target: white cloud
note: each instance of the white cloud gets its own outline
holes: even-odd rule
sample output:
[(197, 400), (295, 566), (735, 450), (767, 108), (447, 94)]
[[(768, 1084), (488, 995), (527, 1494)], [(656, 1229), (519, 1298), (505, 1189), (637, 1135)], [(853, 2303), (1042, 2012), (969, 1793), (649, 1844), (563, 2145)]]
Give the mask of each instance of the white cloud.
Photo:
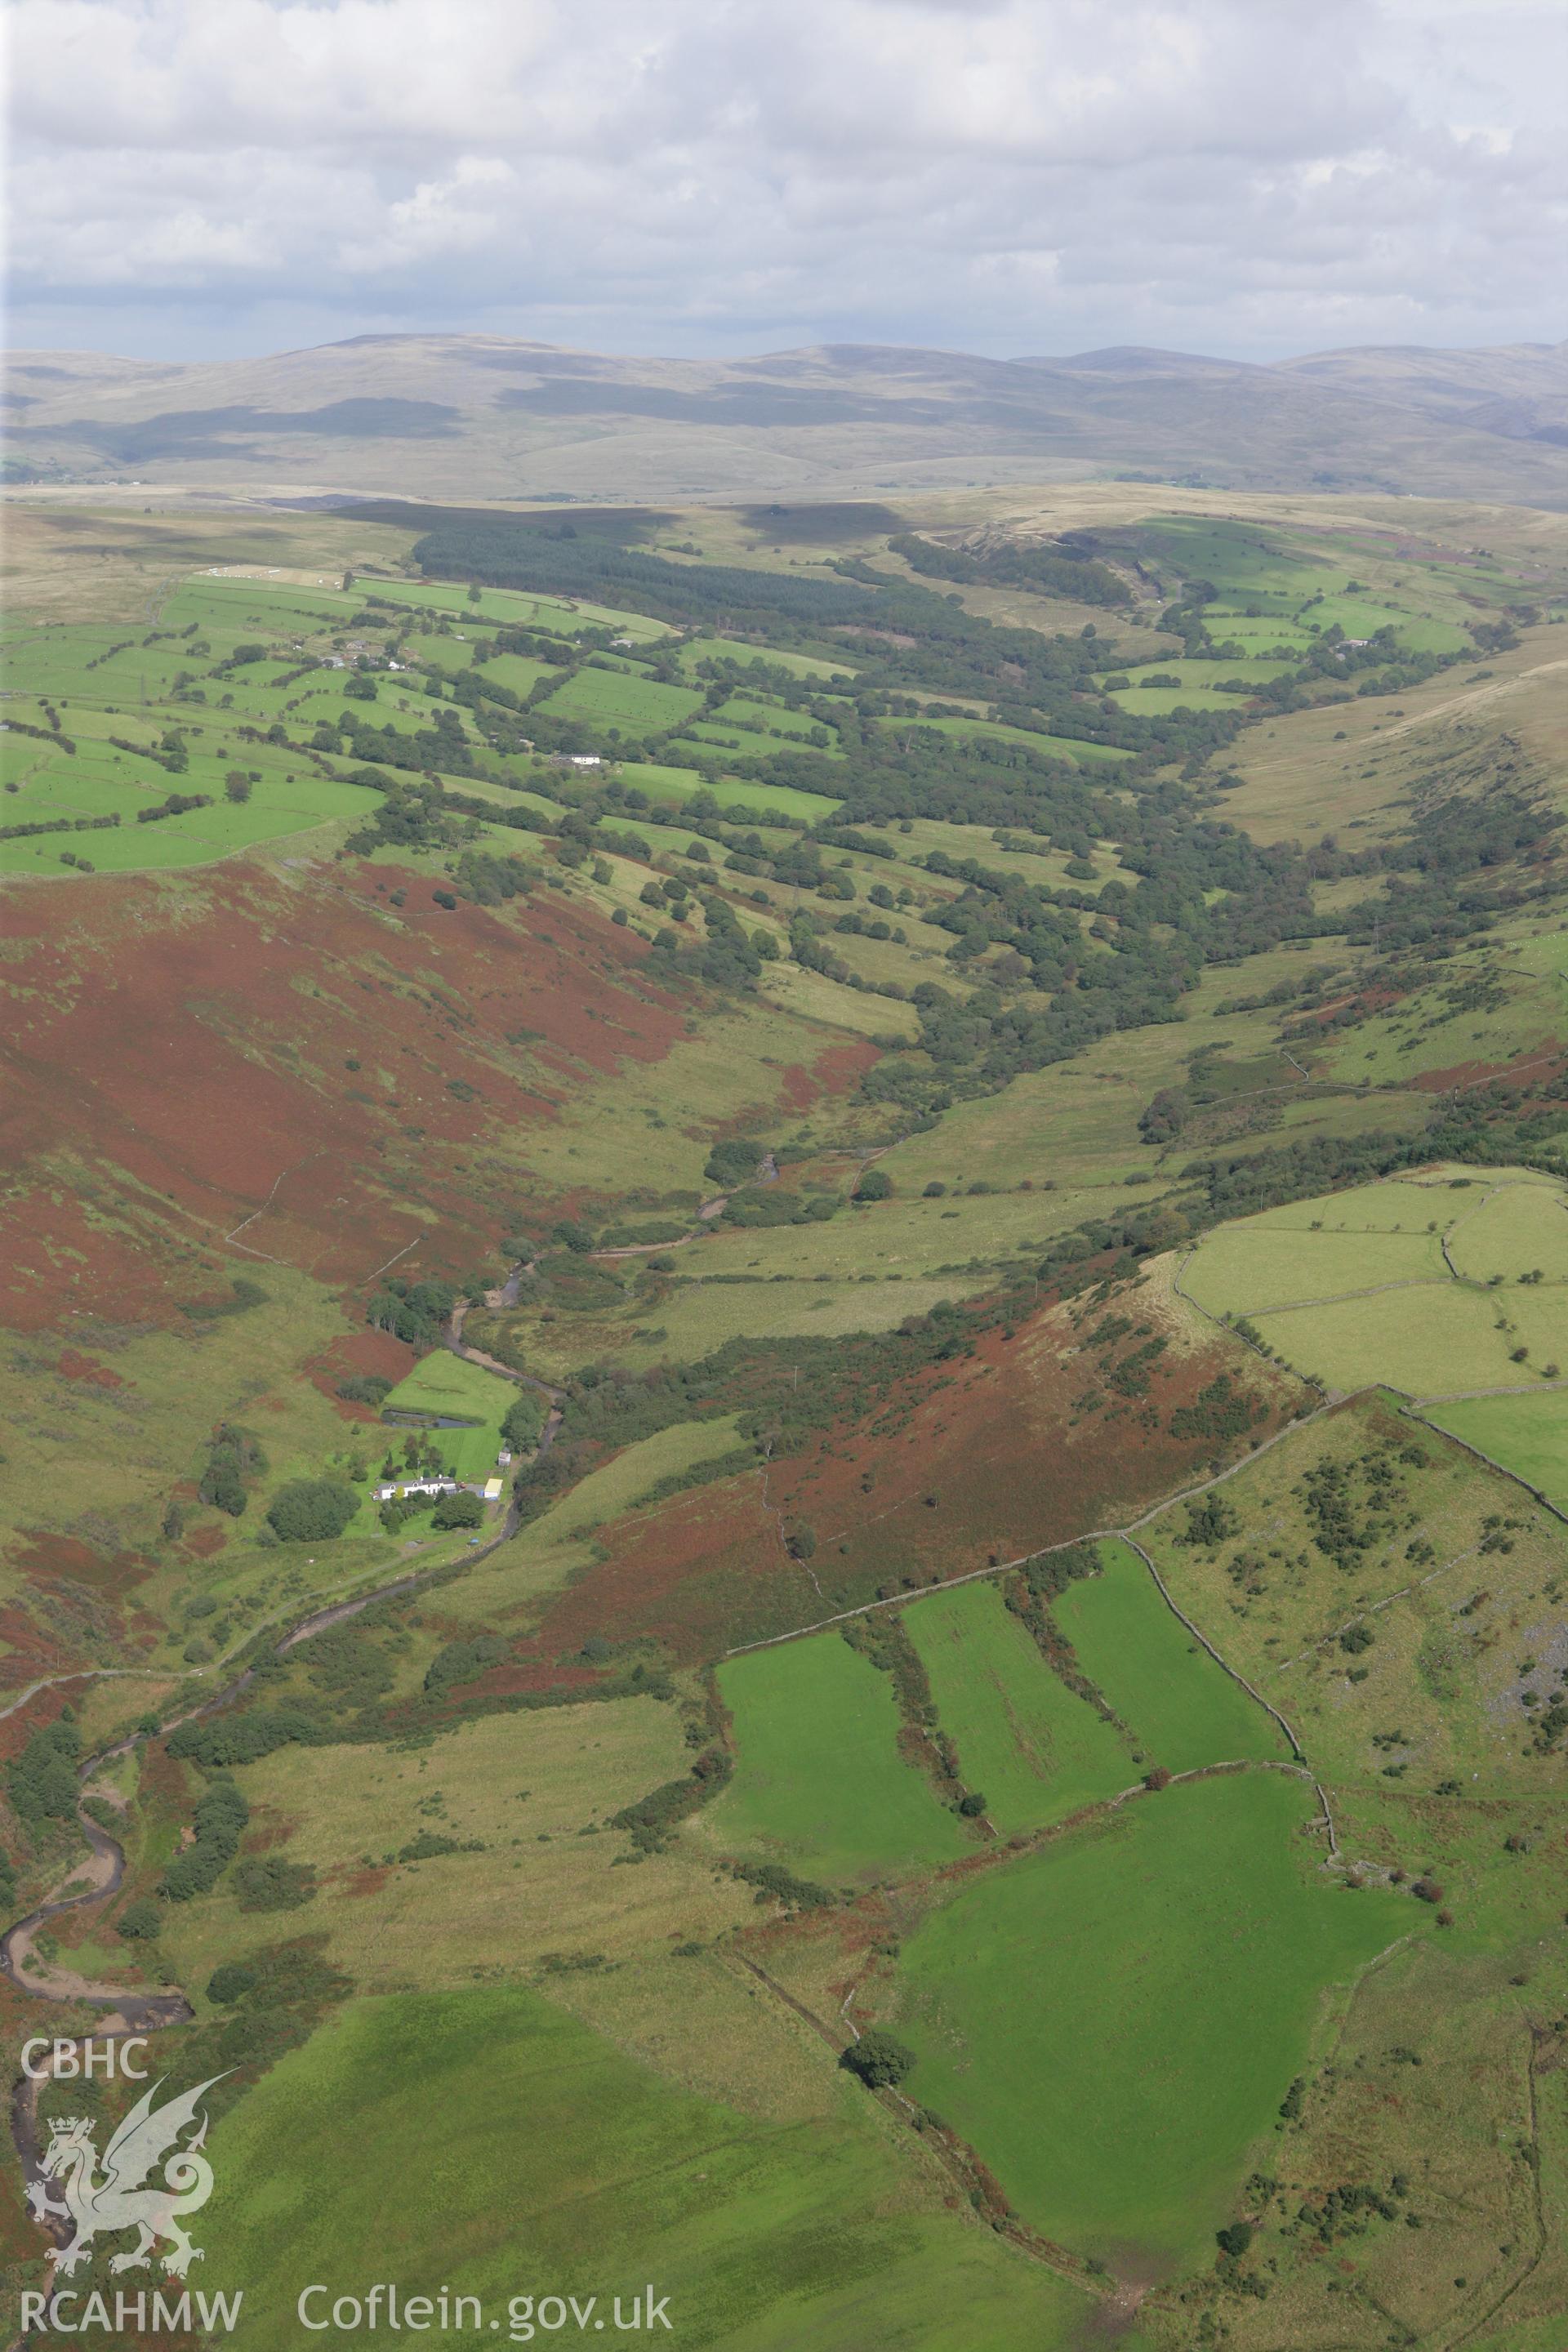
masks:
[(1177, 341), (1259, 357), (1343, 340), (1555, 338), (1568, 170), (1553, 118), (1568, 77), (1568, 11), (1523, 0), (1320, 0), (1310, 9), (1245, 0), (793, 0), (787, 9), (725, 0), (13, 0), (8, 17), (15, 131), (11, 262), (20, 326), (41, 341), (57, 320), (100, 320), (100, 339), (171, 355), (260, 348), (289, 316), (347, 334), (366, 326), (481, 326), (626, 348), (735, 348), (832, 337), (1049, 352), (1109, 341)]

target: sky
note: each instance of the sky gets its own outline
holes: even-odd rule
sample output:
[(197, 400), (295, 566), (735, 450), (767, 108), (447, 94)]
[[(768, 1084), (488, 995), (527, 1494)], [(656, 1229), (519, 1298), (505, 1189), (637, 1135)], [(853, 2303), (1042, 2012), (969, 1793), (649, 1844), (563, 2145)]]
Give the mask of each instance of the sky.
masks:
[(1136, 342), (1257, 361), (1361, 342), (1483, 343), (1563, 339), (1568, 219), (1568, 5), (1555, 0), (10, 0), (4, 17), (9, 121), (8, 337), (12, 343), (178, 361), (249, 356), (375, 331), (488, 331), (616, 352), (725, 356), (826, 342), (893, 342), (1022, 357)]

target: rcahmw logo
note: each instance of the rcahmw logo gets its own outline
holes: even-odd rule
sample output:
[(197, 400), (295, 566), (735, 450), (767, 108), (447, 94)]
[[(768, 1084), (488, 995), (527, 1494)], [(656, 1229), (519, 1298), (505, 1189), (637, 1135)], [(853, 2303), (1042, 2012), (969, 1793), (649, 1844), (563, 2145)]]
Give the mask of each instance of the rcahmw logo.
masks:
[[(215, 2183), (211, 2165), (203, 2153), (208, 2121), (200, 2103), (220, 2074), (155, 2107), (158, 2083), (142, 2095), (113, 2130), (100, 2158), (91, 2117), (58, 2114), (47, 2118), (50, 2136), (26, 2194), (35, 2219), (46, 2229), (54, 2221), (71, 2224), (69, 2240), (49, 2249), (57, 2284), (94, 2259), (94, 2238), (134, 2230), (136, 2242), (108, 2260), (111, 2274), (151, 2266), (155, 2259), (171, 2277), (183, 2282), (192, 2263), (204, 2258), (184, 2228), (184, 2219), (205, 2204)], [(23, 2325), (72, 2331), (89, 2326), (188, 2327), (191, 2296), (151, 2296), (152, 2318), (110, 2318), (105, 2295), (78, 2294), (23, 2294)], [(202, 2326), (233, 2327), (243, 2298), (198, 2295)], [(115, 2308), (146, 2312), (147, 2297), (116, 2294)]]

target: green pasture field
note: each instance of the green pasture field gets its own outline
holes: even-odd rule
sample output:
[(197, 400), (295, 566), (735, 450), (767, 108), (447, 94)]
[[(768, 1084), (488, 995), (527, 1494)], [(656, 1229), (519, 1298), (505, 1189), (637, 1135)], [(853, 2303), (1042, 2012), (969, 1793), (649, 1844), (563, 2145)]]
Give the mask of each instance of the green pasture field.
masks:
[[(1205, 1237), (1184, 1271), (1184, 1286), (1213, 1314), (1253, 1317), (1269, 1345), (1296, 1368), (1346, 1391), (1382, 1381), (1417, 1397), (1491, 1385), (1523, 1385), (1568, 1358), (1568, 1255), (1563, 1247), (1563, 1192), (1548, 1179), (1513, 1176), (1493, 1190), (1494, 1179), (1433, 1172), (1426, 1181), (1390, 1181), (1296, 1204), (1216, 1230)], [(1441, 1258), (1438, 1236), (1445, 1233), (1465, 1280), (1450, 1276)], [(1538, 1266), (1547, 1278), (1538, 1286), (1517, 1279)], [(1481, 1286), (1494, 1274), (1506, 1277), (1498, 1287)]]
[(1043, 734), (982, 719), (943, 719), (923, 716), (918, 720), (891, 718), (878, 719), (875, 723), (885, 730), (904, 730), (916, 727), (960, 740), (966, 738), (994, 740), (1029, 749), (1043, 757), (1070, 760), (1080, 765), (1115, 764), (1135, 756), (1131, 751), (1093, 741)]
[(1270, 597), (1285, 597), (1297, 603), (1331, 584), (1339, 575), (1321, 553), (1305, 547), (1271, 525), (1246, 520), (1165, 515), (1138, 526), (1141, 549), (1170, 562), (1184, 579), (1202, 578), (1219, 589), (1222, 601), (1259, 602)]
[(1568, 1505), (1568, 1396), (1558, 1391), (1460, 1400), (1428, 1408), (1422, 1418), (1473, 1446), (1516, 1475), (1562, 1507)]
[[(772, 2352), (864, 2352), (870, 2312), (879, 2343), (960, 2352), (1064, 2352), (1093, 2307), (1083, 2294), (949, 2213), (899, 2147), (879, 2111), (823, 2054), (815, 2099), (803, 2091), (784, 2120), (688, 2093), (530, 1990), (500, 1988), (353, 2002), (279, 2064), (214, 2134), (217, 2177), (250, 2184), (244, 2196), (215, 2199), (204, 2221), (206, 2288), (244, 2287), (247, 2322), (262, 2351), (298, 2343), (295, 2296), (306, 2282), (362, 2296), (370, 2278), (395, 2277), (402, 2294), (473, 2294), (503, 2324), (520, 2294), (599, 2298), (606, 2352), (643, 2340), (614, 2325), (615, 2294), (627, 2318), (639, 2291), (667, 2297), (673, 2341)], [(746, 2021), (781, 2070), (791, 2069), (791, 2046), (777, 2026)]]
[[(200, 574), (184, 580), (162, 608), (158, 626), (178, 632), (195, 622), (218, 655), (227, 654), (236, 644), (263, 634), (270, 640), (282, 634), (291, 642), (344, 625), (364, 600), (353, 591), (314, 590), (244, 579), (224, 579)], [(168, 649), (179, 653), (179, 645)]]
[(700, 1835), (720, 1851), (779, 1861), (803, 1877), (858, 1885), (910, 1874), (969, 1852), (972, 1841), (956, 1816), (942, 1807), (924, 1778), (899, 1754), (899, 1709), (890, 1679), (834, 1633), (732, 1658), (719, 1668), (719, 1686), (731, 1719), (736, 1768), (728, 1788), (700, 1818)]
[(178, 784), (166, 770), (137, 752), (119, 752), (81, 739), (75, 756), (37, 743), (26, 773), (15, 779), (20, 790), (7, 794), (6, 822), (31, 822), (58, 814), (102, 815), (118, 811), (125, 821), (133, 822), (137, 809), (162, 802)]
[[(682, 1275), (703, 1276), (750, 1271), (804, 1282), (823, 1272), (843, 1279), (871, 1271), (921, 1277), (993, 1268), (1019, 1256), (1039, 1258), (1056, 1235), (1108, 1206), (1095, 1191), (1065, 1188), (1052, 1192), (991, 1193), (974, 1198), (957, 1192), (934, 1200), (894, 1198), (858, 1209), (843, 1208), (828, 1223), (752, 1228), (716, 1223), (710, 1234), (681, 1252), (678, 1261)], [(846, 1192), (858, 1162), (846, 1158), (842, 1180)]]
[[(1435, 618), (1428, 608), (1431, 600), (1452, 603), (1452, 583), (1424, 568), (1401, 569), (1397, 593), (1385, 587), (1352, 589), (1351, 577), (1327, 551), (1311, 548), (1284, 533), (1249, 533), (1246, 525), (1222, 524), (1209, 528), (1167, 520), (1153, 525), (1147, 535), (1163, 542), (1190, 578), (1192, 563), (1222, 592), (1216, 601), (1204, 608), (1208, 634), (1216, 641), (1276, 625), (1276, 620), (1293, 620), (1301, 630), (1320, 633), (1337, 623), (1348, 637), (1370, 637), (1383, 626), (1394, 626), (1400, 645), (1412, 651), (1463, 650), (1470, 640), (1451, 620)], [(1247, 607), (1262, 607), (1260, 617), (1250, 617)]]
[[(1210, 635), (1215, 644), (1235, 642), (1244, 649), (1240, 658), (1249, 661), (1267, 661), (1276, 658), (1276, 648), (1283, 647), (1296, 653), (1304, 653), (1312, 642), (1310, 631), (1289, 619), (1241, 617), (1208, 608), (1207, 618)], [(1279, 667), (1290, 667), (1288, 662), (1280, 662)]]
[(729, 752), (732, 757), (757, 760), (770, 759), (784, 749), (795, 750), (825, 762), (843, 756), (837, 748), (816, 751), (794, 738), (781, 739), (760, 730), (708, 718), (697, 718), (687, 723), (674, 746), (698, 755)]
[(1071, 1584), (1052, 1605), (1053, 1618), (1074, 1649), (1079, 1665), (1132, 1733), (1150, 1762), (1177, 1773), (1235, 1759), (1286, 1759), (1289, 1751), (1272, 1718), (1223, 1671), (1173, 1613), (1160, 1595), (1145, 1565), (1128, 1546), (1114, 1538), (1098, 1546), (1100, 1574)]
[(666, 1481), (681, 1476), (742, 1447), (736, 1415), (727, 1414), (708, 1420), (678, 1423), (623, 1448), (610, 1462), (592, 1472), (521, 1535), (519, 1541), (549, 1543), (586, 1534), (632, 1510)]
[[(301, 772), (294, 784), (258, 785), (247, 803), (231, 806), (222, 796), (222, 775), (202, 776), (193, 760), (191, 773), (165, 780), (164, 791), (216, 791), (212, 806), (142, 825), (128, 813), (118, 829), (51, 835), (0, 843), (0, 870), (58, 875), (62, 871), (61, 850), (69, 850), (103, 872), (156, 870), (205, 864), (248, 848), (276, 844), (337, 820), (366, 814), (369, 796), (356, 788)], [(41, 809), (40, 814), (76, 814), (74, 806), (58, 804)]]
[(749, 666), (770, 666), (804, 678), (820, 678), (826, 682), (853, 679), (858, 673), (855, 666), (832, 659), (806, 655), (791, 649), (759, 646), (738, 639), (699, 637), (683, 644), (677, 656), (678, 667), (694, 677), (700, 663), (709, 660), (728, 660)]
[(434, 631), (418, 635), (416, 656), (421, 667), (437, 669), (445, 677), (461, 675), (483, 664), (489, 668), (493, 659), (497, 661), (496, 675), (501, 677), (499, 662), (517, 663), (523, 668), (546, 667), (513, 656), (492, 657), (490, 650), (495, 639), (446, 635)]
[(585, 667), (571, 674), (540, 707), (552, 718), (579, 719), (598, 729), (617, 728), (626, 735), (638, 738), (663, 733), (681, 726), (701, 705), (700, 694), (624, 671)]
[(1499, 1274), (1510, 1283), (1539, 1269), (1550, 1284), (1568, 1281), (1568, 1192), (1545, 1178), (1514, 1181), (1486, 1194), (1472, 1214), (1460, 1216), (1447, 1236), (1449, 1255), (1461, 1275), (1484, 1283)]
[(711, 713), (711, 723), (721, 728), (733, 724), (758, 733), (779, 736), (804, 742), (821, 724), (809, 712), (794, 709), (786, 704), (734, 693)]
[(1304, 1246), (1318, 1246), (1320, 1230), (1324, 1242), (1332, 1242), (1336, 1235), (1425, 1235), (1434, 1221), (1440, 1233), (1467, 1211), (1493, 1179), (1437, 1162), (1430, 1170), (1386, 1179), (1273, 1208), (1244, 1222), (1247, 1229), (1304, 1238)]
[(344, 680), (334, 674), (321, 677), (313, 683), (301, 686), (293, 705), (300, 729), (324, 719), (335, 726), (345, 715), (355, 712), (405, 736), (431, 724), (437, 709), (456, 709), (462, 734), (470, 744), (480, 740), (480, 730), (473, 714), (444, 701), (435, 704), (424, 695), (418, 681), (410, 676), (395, 679), (376, 672), (377, 693), (372, 703), (352, 702), (344, 692)]
[(926, 1599), (905, 1612), (904, 1624), (928, 1673), (942, 1729), (954, 1741), (965, 1786), (985, 1795), (987, 1815), (1003, 1835), (1039, 1828), (1124, 1790), (1137, 1778), (1127, 1748), (1111, 1726), (1051, 1670), (1022, 1622), (1007, 1610), (998, 1589), (984, 1580)]
[(495, 682), (524, 697), (545, 677), (552, 674), (552, 666), (542, 661), (510, 653), (486, 656), (475, 666), (485, 682)]
[(146, 702), (160, 703), (172, 693), (176, 672), (193, 668), (192, 657), (182, 641), (146, 644), (138, 635), (126, 646), (124, 637), (68, 626), (41, 629), (5, 652), (3, 661), (6, 686), (17, 714), (40, 724), (40, 714), (19, 706), (15, 698), (29, 695), (68, 704), (72, 719), (63, 731), (80, 733), (88, 730), (87, 712), (111, 709), (123, 716), (140, 712)]
[(613, 626), (618, 633), (639, 642), (653, 642), (669, 634), (667, 625), (642, 614), (627, 613), (584, 602), (483, 586), (477, 601), (471, 601), (468, 587), (453, 584), (418, 583), (360, 573), (354, 593), (363, 601), (374, 594), (398, 604), (416, 606), (483, 624), (499, 623), (564, 636), (577, 636), (587, 627)]
[[(1285, 659), (1262, 656), (1234, 656), (1227, 660), (1152, 660), (1126, 667), (1117, 666), (1104, 671), (1102, 680), (1113, 677), (1126, 677), (1133, 688), (1147, 688), (1154, 677), (1175, 677), (1183, 688), (1211, 689), (1216, 682), (1244, 677), (1249, 683), (1263, 684), (1289, 672), (1293, 666)], [(1224, 699), (1234, 707), (1239, 698), (1233, 696)]]
[(1293, 2076), (1300, 2070), (1329, 1987), (1343, 1983), (1414, 1926), (1411, 1903), (1373, 1889), (1353, 1899), (1308, 1874), (1300, 1833), (1313, 1811), (1310, 1790), (1287, 1775), (1258, 1770), (1171, 1789), (1131, 1802), (1111, 1824), (1080, 1832), (974, 1881), (904, 1941), (897, 2030), (919, 2053), (905, 2087), (973, 2145), (1024, 2217), (1050, 2237), (1131, 2277), (1161, 2276), (1213, 2260), (1213, 2231), (1231, 2218), (1255, 2143), (1264, 2142)]
[(1221, 1227), (1205, 1236), (1184, 1276), (1184, 1286), (1198, 1303), (1217, 1313), (1244, 1314), (1407, 1282), (1447, 1279), (1437, 1236), (1422, 1232), (1337, 1234), (1293, 1231), (1265, 1221), (1247, 1221)]
[[(1254, 1317), (1266, 1340), (1291, 1365), (1343, 1391), (1383, 1382), (1409, 1395), (1429, 1397), (1491, 1385), (1519, 1385), (1552, 1363), (1568, 1363), (1568, 1299), (1562, 1291), (1515, 1289), (1500, 1296), (1450, 1281), (1343, 1300), (1336, 1304)], [(1513, 1361), (1514, 1350), (1524, 1346), (1529, 1370)]]
[(984, 1291), (994, 1278), (992, 1269), (979, 1265), (971, 1274), (896, 1280), (843, 1278), (821, 1284), (814, 1278), (784, 1282), (719, 1283), (679, 1280), (657, 1307), (639, 1309), (638, 1320), (654, 1326), (641, 1334), (634, 1329), (616, 1337), (601, 1336), (601, 1343), (614, 1361), (637, 1370), (659, 1363), (699, 1360), (735, 1337), (826, 1337), (889, 1329), (911, 1315), (926, 1315), (936, 1303)]
[[(144, 625), (120, 626), (87, 624), (57, 624), (14, 633), (4, 645), (5, 685), (11, 696), (43, 695), (69, 698), (108, 699), (96, 683), (105, 677), (110, 664), (102, 657), (128, 639), (139, 649), (147, 632)], [(149, 660), (167, 657), (170, 647), (147, 648)], [(89, 666), (102, 661), (100, 669)]]
[(1292, 1367), (1332, 1389), (1349, 1393), (1384, 1381), (1407, 1394), (1420, 1394), (1445, 1365), (1463, 1365), (1467, 1381), (1478, 1383), (1506, 1377), (1507, 1353), (1492, 1338), (1493, 1312), (1483, 1297), (1455, 1286), (1436, 1284), (1415, 1290), (1346, 1299), (1332, 1305), (1253, 1317), (1266, 1344)]
[[(502, 1443), (500, 1427), (516, 1397), (514, 1385), (442, 1348), (426, 1355), (382, 1402), (383, 1416), (406, 1412), (466, 1421), (472, 1426), (434, 1429), (427, 1433), (458, 1478), (479, 1481), (499, 1475), (496, 1459)], [(390, 1433), (387, 1445), (395, 1457), (403, 1440)]]
[[(552, 820), (557, 820), (565, 812), (563, 803), (508, 776), (501, 783), (485, 778), (470, 777), (451, 780), (456, 788), (475, 798), (493, 801), (502, 806), (509, 807), (519, 804), (531, 808)], [(513, 834), (515, 855), (529, 856), (529, 836)]]
[[(893, 832), (889, 835), (901, 859), (921, 859), (935, 848), (957, 859), (971, 856), (1005, 877), (1016, 871), (1059, 888), (1066, 881), (1067, 853), (1052, 851), (1044, 845), (1020, 853), (1005, 851), (981, 828), (957, 824), (943, 820), (916, 817), (910, 822), (910, 833)], [(1119, 878), (1132, 886), (1138, 877), (1121, 866), (1113, 845), (1095, 845), (1089, 856), (1103, 879)], [(955, 891), (961, 885), (942, 882), (944, 894)], [(1087, 889), (1089, 885), (1073, 882), (1072, 887)], [(887, 872), (886, 861), (878, 861), (882, 871)]]
[(1337, 622), (1347, 637), (1371, 637), (1382, 627), (1392, 626), (1398, 645), (1407, 651), (1441, 653), (1468, 650), (1472, 642), (1466, 632), (1453, 624), (1430, 618), (1391, 598), (1359, 597), (1331, 593), (1321, 605), (1314, 605), (1310, 617), (1325, 630)]
[[(735, 823), (735, 809), (749, 806), (814, 823), (842, 803), (837, 799), (795, 788), (732, 778), (712, 778), (686, 766), (628, 761), (620, 763), (621, 781), (647, 792), (652, 799), (685, 800), (709, 791)], [(624, 821), (631, 830), (643, 830), (643, 821), (637, 812), (628, 812)]]
[(1184, 686), (1173, 689), (1136, 686), (1112, 692), (1108, 698), (1132, 716), (1163, 717), (1180, 709), (1201, 711), (1246, 709), (1246, 698), (1222, 692), (1214, 685)]

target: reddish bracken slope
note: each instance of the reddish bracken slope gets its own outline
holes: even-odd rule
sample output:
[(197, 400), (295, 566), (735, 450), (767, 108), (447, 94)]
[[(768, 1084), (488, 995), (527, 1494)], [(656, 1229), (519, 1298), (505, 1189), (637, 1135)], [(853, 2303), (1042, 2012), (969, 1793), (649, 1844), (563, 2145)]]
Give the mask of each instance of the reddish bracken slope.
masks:
[[(159, 1316), (163, 1242), (216, 1243), (224, 1236), (331, 1282), (358, 1283), (413, 1240), (431, 1262), (493, 1238), (493, 1190), (472, 1162), (555, 1117), (566, 1091), (630, 1061), (660, 1059), (682, 1031), (683, 1008), (642, 975), (643, 942), (557, 898), (542, 925), (528, 908), (436, 907), (427, 879), (367, 865), (288, 879), (256, 867), (227, 864), (200, 877), (111, 877), (16, 893), (8, 903), (0, 1158), (21, 1181), (0, 1213), (0, 1318), (27, 1329), (50, 1325), (64, 1305), (111, 1293), (119, 1311)], [(405, 908), (388, 903), (397, 884), (408, 886)]]

